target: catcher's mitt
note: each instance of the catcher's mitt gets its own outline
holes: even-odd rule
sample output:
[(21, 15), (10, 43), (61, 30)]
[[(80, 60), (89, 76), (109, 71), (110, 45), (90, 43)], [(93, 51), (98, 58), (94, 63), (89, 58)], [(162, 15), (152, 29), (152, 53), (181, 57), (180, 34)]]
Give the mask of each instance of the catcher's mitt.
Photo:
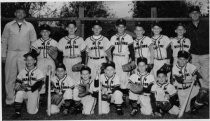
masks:
[(157, 101), (156, 104), (156, 106), (162, 110), (164, 112), (168, 112), (173, 106), (170, 102), (166, 101), (160, 102), (162, 101)]
[(130, 62), (126, 64), (122, 65), (122, 68), (124, 72), (129, 72), (136, 68), (136, 65), (134, 61)]
[(178, 83), (183, 84), (184, 80), (184, 78), (185, 77), (181, 76), (174, 75), (174, 78)]
[(128, 85), (128, 89), (132, 92), (136, 94), (139, 94), (143, 92), (143, 85), (142, 84), (138, 84), (129, 82)]
[(52, 94), (51, 100), (51, 104), (59, 105), (61, 102), (63, 98), (63, 95), (61, 94), (54, 94), (53, 96)]
[(80, 98), (85, 96), (89, 94), (88, 89), (89, 85), (79, 85), (78, 88), (79, 92), (78, 97), (80, 97)]
[(58, 52), (57, 47), (50, 46), (49, 48), (48, 46), (47, 52), (50, 57), (54, 60), (56, 60), (58, 55)]
[(79, 72), (84, 65), (80, 62), (72, 66), (72, 71), (75, 72)]

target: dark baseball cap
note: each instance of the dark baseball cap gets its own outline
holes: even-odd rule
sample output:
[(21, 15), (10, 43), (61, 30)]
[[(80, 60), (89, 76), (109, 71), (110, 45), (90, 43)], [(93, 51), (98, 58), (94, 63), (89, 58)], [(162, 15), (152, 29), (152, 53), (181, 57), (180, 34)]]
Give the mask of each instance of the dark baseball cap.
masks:
[(40, 29), (40, 31), (45, 30), (51, 31), (51, 27), (48, 25), (46, 24), (44, 24), (39, 27)]
[(190, 55), (188, 52), (184, 51), (179, 51), (178, 54), (178, 58), (183, 58), (187, 59), (191, 56)]
[(109, 67), (110, 66), (114, 68), (115, 70), (115, 63), (111, 61), (106, 63), (105, 64), (105, 68)]
[(67, 22), (67, 26), (70, 24), (74, 24), (72, 25), (76, 26), (76, 21), (75, 20), (71, 20)]
[(97, 20), (96, 20), (92, 22), (92, 26), (93, 28), (96, 24), (97, 25), (101, 27), (102, 27), (102, 25), (101, 21)]
[(162, 28), (162, 24), (159, 22), (154, 22), (152, 25), (152, 27), (157, 26), (161, 28)]
[(91, 68), (87, 66), (83, 66), (80, 71), (80, 73), (83, 73), (81, 72), (85, 70), (88, 71), (90, 74), (91, 72)]
[(140, 22), (136, 22), (135, 25), (136, 27), (140, 27), (144, 28), (144, 25)]
[(37, 60), (37, 56), (39, 55), (35, 49), (32, 49), (27, 53), (23, 55), (26, 59), (29, 55), (30, 56), (36, 60)]
[(122, 19), (118, 19), (116, 22), (116, 26), (122, 25), (126, 26), (126, 20)]
[(199, 6), (191, 6), (189, 9), (189, 13), (196, 11), (200, 13), (200, 9)]
[(167, 75), (167, 71), (166, 70), (161, 68), (161, 70), (160, 68), (157, 72), (157, 76), (162, 73), (162, 74)]
[(56, 65), (56, 69), (60, 68), (64, 68), (62, 69), (66, 70), (66, 68), (64, 64), (63, 63), (59, 63)]

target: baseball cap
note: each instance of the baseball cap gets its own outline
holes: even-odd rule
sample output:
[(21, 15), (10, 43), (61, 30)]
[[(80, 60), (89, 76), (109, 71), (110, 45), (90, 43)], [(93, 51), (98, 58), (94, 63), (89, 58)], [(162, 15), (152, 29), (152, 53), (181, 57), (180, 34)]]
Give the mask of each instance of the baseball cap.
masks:
[(118, 19), (116, 22), (116, 26), (122, 25), (126, 26), (126, 20), (122, 19)]
[(137, 57), (137, 66), (138, 64), (138, 63), (143, 62), (146, 64), (147, 64), (147, 59), (143, 57), (139, 57), (138, 59)]
[(165, 75), (167, 75), (167, 71), (161, 68), (161, 70), (160, 68), (157, 72), (157, 76), (161, 73)]
[(64, 68), (62, 69), (66, 70), (66, 68), (64, 64), (63, 63), (59, 63), (56, 65), (56, 69), (60, 68)]
[(189, 58), (190, 54), (188, 52), (184, 51), (179, 51), (178, 54), (178, 58), (182, 58), (180, 57), (187, 59)]
[(36, 60), (37, 60), (37, 56), (39, 55), (36, 50), (32, 49), (32, 50), (25, 54), (23, 55), (26, 59), (29, 55), (30, 56)]
[(44, 24), (39, 27), (40, 29), (40, 31), (45, 30), (51, 31), (51, 27), (48, 25), (46, 24)]
[(200, 9), (199, 6), (193, 6), (189, 8), (189, 13), (194, 12), (192, 11), (196, 11), (200, 13)]
[(136, 22), (135, 25), (136, 27), (140, 27), (144, 28), (143, 24), (140, 22)]
[(160, 22), (154, 22), (152, 25), (152, 27), (157, 26), (161, 28), (162, 28), (162, 24), (161, 26)]
[(92, 22), (92, 26), (93, 28), (96, 24), (97, 25), (101, 27), (102, 27), (102, 25), (101, 21), (97, 20), (96, 20)]
[(74, 24), (72, 25), (76, 26), (76, 21), (75, 20), (71, 20), (67, 22), (67, 26), (70, 24)]
[(80, 73), (83, 73), (81, 72), (85, 70), (88, 71), (90, 74), (91, 72), (91, 68), (87, 66), (83, 66), (80, 71)]
[(109, 67), (110, 66), (114, 68), (115, 70), (115, 63), (111, 61), (106, 63), (105, 64), (105, 68)]

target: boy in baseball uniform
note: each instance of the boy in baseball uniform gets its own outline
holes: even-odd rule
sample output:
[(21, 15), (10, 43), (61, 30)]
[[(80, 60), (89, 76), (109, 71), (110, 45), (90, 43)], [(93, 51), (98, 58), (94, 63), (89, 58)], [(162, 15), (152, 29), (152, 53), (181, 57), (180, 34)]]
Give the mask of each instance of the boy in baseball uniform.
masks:
[[(52, 59), (48, 53), (48, 48), (52, 46), (55, 47), (57, 47), (57, 41), (49, 37), (51, 32), (51, 29), (49, 25), (45, 24), (44, 24), (39, 27), (41, 36), (41, 38), (40, 38), (34, 42), (32, 43), (31, 48), (36, 50), (39, 54), (38, 59), (37, 66), (44, 74), (45, 77), (47, 74), (47, 69), (49, 65), (52, 67), (52, 70), (54, 74), (55, 68), (55, 63), (53, 59)], [(40, 92), (40, 94), (44, 94), (46, 91), (45, 84), (44, 84)]]
[(103, 63), (110, 59), (109, 55), (107, 53), (110, 48), (110, 42), (106, 36), (105, 38), (102, 34), (101, 36), (102, 27), (102, 23), (100, 21), (96, 20), (95, 22), (94, 20), (92, 27), (93, 35), (87, 38), (84, 43), (81, 50), (86, 51), (87, 55), (87, 63), (88, 67), (90, 67), (92, 71), (91, 76), (94, 80), (96, 76), (96, 71), (99, 66)]
[(134, 43), (133, 39), (129, 34), (125, 33), (126, 25), (126, 21), (124, 19), (120, 19), (116, 21), (116, 24), (117, 34), (116, 34), (113, 36), (112, 36), (110, 41), (113, 48), (113, 53), (112, 51), (113, 57), (113, 61), (116, 65), (116, 74), (119, 75), (120, 79), (120, 85), (121, 89), (126, 89), (128, 81), (129, 73), (127, 72), (123, 72), (122, 67), (122, 65), (126, 64), (131, 61), (132, 63), (136, 63), (134, 62), (135, 60), (133, 44)]
[(139, 110), (138, 108), (138, 104), (140, 104), (141, 109), (140, 110), (142, 114), (147, 115), (151, 115), (152, 113), (152, 109), (150, 101), (150, 94), (151, 88), (153, 84), (155, 81), (154, 76), (149, 73), (146, 71), (147, 65), (148, 64), (147, 59), (143, 57), (144, 58), (139, 57), (137, 60), (137, 73), (131, 75), (129, 79), (128, 88), (129, 86), (129, 85), (134, 83), (135, 84), (141, 84), (143, 87), (143, 91), (140, 93), (136, 93), (131, 91), (131, 88), (129, 91), (129, 101), (131, 105), (132, 109), (130, 115), (133, 116), (137, 114)]
[(15, 101), (14, 105), (15, 109), (15, 113), (12, 118), (16, 119), (20, 117), (21, 117), (21, 110), (23, 102), (23, 101), (27, 99), (26, 104), (27, 112), (30, 114), (35, 114), (38, 112), (39, 104), (39, 92), (43, 83), (44, 77), (44, 76), (41, 70), (38, 69), (36, 65), (37, 61), (37, 57), (38, 55), (35, 50), (34, 51), (28, 52), (28, 53), (24, 55), (26, 63), (26, 68), (20, 71), (20, 72), (17, 77), (15, 86), (14, 91), (15, 89)]
[(160, 24), (158, 23), (154, 23), (152, 29), (153, 34), (152, 38), (153, 42), (153, 46), (154, 52), (153, 51), (154, 57), (154, 64), (153, 73), (156, 79), (156, 74), (158, 69), (159, 70), (165, 63), (169, 64), (169, 59), (167, 59), (167, 49), (169, 46), (171, 42), (171, 41), (166, 35), (162, 35), (161, 33), (162, 29)]
[[(52, 92), (52, 96), (51, 100), (52, 105), (56, 105), (59, 109), (61, 105), (60, 103), (62, 103), (63, 107), (64, 107), (63, 114), (66, 115), (73, 112), (73, 108), (76, 103), (77, 99), (76, 99), (78, 92), (75, 87), (76, 87), (75, 81), (67, 74), (65, 65), (61, 63), (59, 63), (56, 67), (56, 73), (54, 77), (52, 77), (51, 82), (52, 87), (51, 89), (53, 93)], [(59, 110), (58, 111), (59, 113)]]
[(177, 35), (177, 37), (173, 38), (171, 38), (171, 47), (173, 51), (173, 65), (176, 65), (177, 61), (177, 55), (179, 51), (184, 51), (182, 50), (189, 52), (189, 51), (191, 44), (190, 40), (189, 39), (184, 37), (184, 35), (186, 32), (185, 26), (181, 23), (179, 23), (176, 28), (175, 31), (175, 32)]
[(157, 79), (156, 83), (152, 86), (151, 91), (151, 102), (153, 110), (153, 114), (158, 116), (162, 116), (166, 113), (177, 115), (178, 115), (179, 111), (180, 111), (179, 107), (178, 98), (177, 90), (175, 88), (167, 79), (167, 72), (163, 69), (159, 69), (157, 72)]
[(105, 72), (104, 74), (100, 75), (100, 82), (101, 86), (102, 100), (102, 114), (108, 114), (110, 111), (110, 103), (113, 103), (116, 107), (115, 106), (117, 115), (122, 115), (124, 114), (122, 108), (123, 98), (123, 94), (120, 89), (120, 80), (119, 76), (115, 73), (115, 63), (113, 62), (109, 62), (105, 64), (105, 68), (104, 72)]
[(62, 52), (63, 54), (63, 62), (66, 67), (67, 71), (67, 74), (71, 77), (77, 82), (79, 83), (80, 75), (80, 73), (78, 72), (73, 72), (72, 70), (72, 66), (80, 62), (85, 63), (82, 59), (81, 48), (82, 43), (84, 43), (84, 42), (83, 38), (76, 35), (75, 33), (77, 29), (76, 21), (72, 20), (67, 23), (66, 31), (67, 29), (68, 33), (68, 36), (66, 36), (59, 40), (58, 45), (58, 50)]
[[(84, 86), (86, 89), (83, 93), (81, 97), (79, 96), (80, 94), (78, 95), (78, 96), (80, 99), (82, 106), (82, 114), (87, 115), (95, 114), (94, 113), (95, 106), (97, 102), (96, 98), (95, 98), (91, 95), (93, 91), (94, 86), (93, 81), (93, 79), (91, 77), (91, 69), (87, 66), (83, 66), (85, 67), (82, 67), (80, 72), (81, 76), (80, 83), (77, 87), (79, 88), (79, 86)], [(80, 90), (79, 92), (80, 93)]]
[[(188, 52), (184, 51), (179, 51), (178, 54), (178, 59), (177, 64), (173, 66), (172, 73), (173, 79), (175, 80), (173, 84), (177, 89), (178, 91), (178, 95), (180, 103), (180, 107), (182, 107), (185, 101), (188, 94), (189, 94), (190, 88), (191, 85), (194, 80), (198, 81), (201, 77), (197, 70), (195, 66), (189, 63), (188, 61), (190, 54)], [(200, 87), (198, 82), (197, 81), (193, 87), (189, 100), (189, 102), (186, 107), (185, 112), (189, 112), (192, 107), (191, 106), (190, 107), (192, 98), (198, 95)], [(201, 82), (200, 80), (199, 82)]]
[(135, 57), (136, 61), (138, 59), (136, 58), (143, 57), (147, 58), (149, 64), (152, 63), (153, 63), (153, 58), (151, 54), (153, 47), (152, 45), (153, 43), (152, 39), (147, 36), (144, 36), (145, 31), (142, 24), (140, 22), (136, 23), (134, 32), (136, 35), (136, 39), (134, 39), (134, 43)]

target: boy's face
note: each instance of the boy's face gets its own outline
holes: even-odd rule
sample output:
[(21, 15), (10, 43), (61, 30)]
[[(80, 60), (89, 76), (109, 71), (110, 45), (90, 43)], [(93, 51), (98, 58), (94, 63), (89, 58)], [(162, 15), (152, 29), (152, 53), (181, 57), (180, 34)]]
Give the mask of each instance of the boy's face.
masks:
[(143, 36), (143, 35), (145, 32), (143, 28), (144, 27), (141, 27), (137, 26), (134, 31), (137, 37), (138, 36)]
[(66, 73), (66, 71), (62, 68), (57, 68), (56, 71), (56, 75), (57, 75), (59, 79), (63, 78)]
[(77, 27), (73, 24), (69, 24), (66, 29), (70, 35), (74, 35), (77, 29)]
[(188, 60), (182, 57), (178, 58), (178, 64), (180, 67), (184, 67), (188, 61)]
[(46, 30), (42, 30), (41, 33), (42, 38), (49, 38), (50, 32), (51, 31)]
[(155, 35), (159, 35), (162, 30), (162, 28), (158, 26), (154, 26), (152, 29), (152, 31), (154, 34)]
[(85, 80), (89, 80), (91, 75), (90, 75), (89, 71), (85, 70), (83, 70), (81, 74), (82, 79)]
[(115, 74), (115, 70), (112, 66), (108, 66), (105, 70), (105, 74), (109, 77), (111, 77)]
[(36, 61), (33, 57), (29, 56), (27, 56), (25, 60), (26, 60), (26, 66), (29, 67), (35, 66)]
[(24, 18), (26, 15), (24, 10), (20, 9), (18, 10), (16, 10), (15, 14), (16, 18), (20, 20)]
[(178, 26), (176, 30), (175, 29), (175, 34), (176, 32), (178, 36), (183, 36), (186, 31), (184, 27), (182, 26)]
[(157, 79), (158, 77), (158, 81), (160, 84), (164, 84), (166, 82), (167, 78), (167, 76), (165, 74), (161, 73), (159, 73)]
[(200, 12), (196, 11), (194, 11), (189, 14), (189, 15), (192, 19), (194, 21), (198, 21), (201, 15)]
[(116, 27), (116, 28), (119, 34), (120, 33), (121, 34), (125, 32), (126, 26), (125, 26), (121, 24), (117, 26)]
[(96, 35), (100, 35), (101, 31), (102, 31), (102, 27), (98, 25), (94, 25), (92, 29), (92, 30), (95, 36)]
[(146, 72), (147, 65), (143, 62), (139, 62), (138, 65), (138, 69), (140, 73), (142, 73)]

